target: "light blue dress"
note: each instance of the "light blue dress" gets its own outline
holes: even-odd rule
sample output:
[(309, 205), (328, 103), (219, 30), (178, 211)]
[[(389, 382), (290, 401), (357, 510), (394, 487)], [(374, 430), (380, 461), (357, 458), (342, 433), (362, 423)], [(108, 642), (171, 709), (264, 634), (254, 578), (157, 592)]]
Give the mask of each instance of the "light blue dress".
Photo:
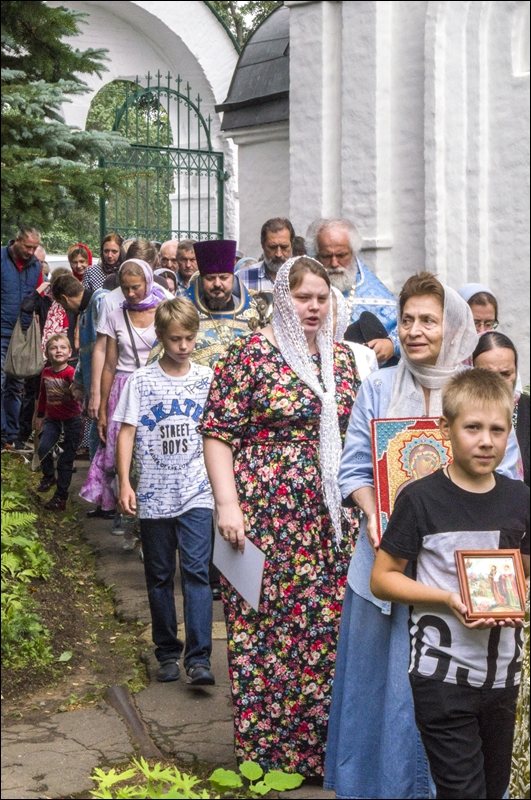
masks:
[[(395, 355), (399, 358), (400, 354), (397, 326), (398, 303), (395, 297), (377, 277), (360, 259), (356, 258), (357, 267), (356, 286), (351, 312), (350, 323), (357, 321), (363, 311), (368, 311), (374, 314), (384, 326), (394, 346)], [(351, 290), (347, 290), (344, 297), (348, 300)]]
[[(335, 791), (338, 798), (424, 798), (430, 797), (428, 765), (414, 719), (413, 704), (408, 676), (409, 652), (408, 607), (379, 600), (370, 593), (369, 583), (374, 557), (366, 536), (366, 520), (364, 516), (348, 575), (348, 585), (343, 607), (329, 724), (324, 786)], [(375, 418), (385, 418), (390, 402), (395, 367), (370, 374), (360, 388), (351, 417), (339, 474), (341, 492), (344, 499), (361, 487), (374, 485), (369, 421)], [(519, 451), (514, 432), (511, 432), (506, 455), (498, 471), (512, 478), (519, 478), (517, 467)]]

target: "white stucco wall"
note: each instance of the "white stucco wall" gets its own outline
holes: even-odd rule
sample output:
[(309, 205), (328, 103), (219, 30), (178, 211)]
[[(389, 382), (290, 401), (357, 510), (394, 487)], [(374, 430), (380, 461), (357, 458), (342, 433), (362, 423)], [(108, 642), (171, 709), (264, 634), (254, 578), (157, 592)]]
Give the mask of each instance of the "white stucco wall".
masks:
[(524, 382), (529, 380), (529, 3), (510, 2), (459, 3), (429, 2), (426, 20), (425, 110), (426, 128), (425, 144), (426, 264), (455, 288), (467, 282), (482, 282), (496, 294), (500, 308), (500, 329), (512, 338), (518, 349)]
[(278, 216), (289, 216), (290, 193), (289, 182), (289, 124), (282, 122), (225, 132), (226, 136), (231, 138), (238, 147), (239, 177), (239, 198), (240, 232), (239, 247), (245, 254), (257, 258), (261, 255), (260, 232), (263, 223), (268, 219)]
[(291, 2), (290, 7), (290, 121), (292, 133), (290, 142), (291, 214), (297, 228), (305, 228), (314, 218), (344, 216), (357, 221), (364, 238), (363, 260), (392, 288), (401, 284), (405, 275), (422, 266), (424, 258), (424, 164), (423, 147), (424, 125), (424, 33), (426, 2)]
[(410, 273), (428, 267), (455, 288), (472, 281), (485, 282), (499, 299), (501, 328), (513, 338), (519, 350), (524, 381), (529, 379), (529, 2), (407, 2), (383, 0), (363, 2), (309, 2), (305, 0), (286, 0), (290, 13), (290, 216), (300, 232), (316, 217), (345, 216), (357, 222), (364, 240), (362, 259), (396, 294)]
[(224, 152), (225, 169), (232, 177), (225, 183), (225, 234), (227, 238), (237, 238), (238, 230), (237, 199), (237, 150), (231, 142), (220, 135), (220, 117), (213, 107), (225, 99), (238, 56), (233, 44), (225, 29), (204, 3), (197, 0), (183, 0), (179, 2), (107, 0), (92, 0), (88, 2), (73, 0), (49, 0), (49, 6), (63, 6), (87, 13), (87, 24), (81, 26), (82, 34), (70, 40), (73, 46), (82, 49), (90, 47), (108, 49), (107, 72), (103, 73), (101, 79), (94, 75), (85, 79), (91, 90), (63, 107), (67, 123), (84, 128), (92, 97), (107, 83), (117, 79), (134, 80), (137, 75), (141, 78), (149, 72), (153, 75), (159, 70), (164, 76), (169, 71), (173, 77), (179, 75), (192, 86), (192, 97), (201, 94), (203, 115), (212, 117), (212, 140), (214, 148)]

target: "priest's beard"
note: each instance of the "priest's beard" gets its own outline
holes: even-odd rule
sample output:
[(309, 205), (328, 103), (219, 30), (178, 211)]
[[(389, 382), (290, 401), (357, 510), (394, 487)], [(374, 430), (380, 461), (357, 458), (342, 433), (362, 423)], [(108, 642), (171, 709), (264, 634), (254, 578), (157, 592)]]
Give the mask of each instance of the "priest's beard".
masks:
[(207, 306), (210, 310), (215, 311), (224, 311), (229, 304), (231, 299), (231, 295), (229, 293), (228, 298), (225, 294), (221, 297), (212, 297), (204, 298)]
[(356, 269), (352, 263), (349, 267), (345, 268), (340, 267), (336, 268), (329, 268), (328, 273), (331, 284), (343, 294), (349, 291), (356, 280)]

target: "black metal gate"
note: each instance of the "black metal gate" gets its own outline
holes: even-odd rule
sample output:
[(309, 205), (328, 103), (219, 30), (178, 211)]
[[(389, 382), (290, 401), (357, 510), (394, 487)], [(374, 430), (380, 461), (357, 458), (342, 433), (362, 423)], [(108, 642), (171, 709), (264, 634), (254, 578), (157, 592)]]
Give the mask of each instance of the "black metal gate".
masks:
[(224, 238), (224, 182), (230, 176), (224, 170), (223, 152), (213, 151), (211, 140), (211, 117), (206, 119), (201, 112), (201, 97), (191, 98), (191, 88), (188, 82), (184, 88), (180, 76), (173, 80), (168, 73), (164, 83), (159, 71), (154, 80), (148, 72), (144, 87), (137, 78), (135, 83), (125, 84), (123, 104), (117, 109), (113, 128), (129, 140), (130, 146), (114, 153), (112, 157), (99, 160), (102, 167), (121, 167), (135, 176), (124, 180), (122, 186), (100, 201), (100, 229), (102, 238), (108, 231), (115, 231), (125, 238), (143, 238), (162, 242), (169, 239), (190, 238), (200, 240)]

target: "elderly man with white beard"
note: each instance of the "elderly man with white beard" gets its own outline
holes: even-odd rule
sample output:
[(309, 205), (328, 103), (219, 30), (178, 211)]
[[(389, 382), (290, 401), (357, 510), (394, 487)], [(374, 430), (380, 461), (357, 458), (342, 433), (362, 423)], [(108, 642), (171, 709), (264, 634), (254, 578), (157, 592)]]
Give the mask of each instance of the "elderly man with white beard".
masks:
[(393, 295), (356, 255), (361, 246), (361, 237), (355, 226), (346, 219), (320, 219), (310, 225), (306, 238), (308, 252), (320, 261), (327, 270), (332, 284), (344, 295), (348, 305), (350, 323), (357, 321), (363, 311), (368, 311), (378, 317), (388, 334), (388, 338), (376, 338), (364, 343), (374, 351), (380, 366), (386, 363), (395, 356), (399, 357), (399, 350), (397, 330), (397, 301)]

